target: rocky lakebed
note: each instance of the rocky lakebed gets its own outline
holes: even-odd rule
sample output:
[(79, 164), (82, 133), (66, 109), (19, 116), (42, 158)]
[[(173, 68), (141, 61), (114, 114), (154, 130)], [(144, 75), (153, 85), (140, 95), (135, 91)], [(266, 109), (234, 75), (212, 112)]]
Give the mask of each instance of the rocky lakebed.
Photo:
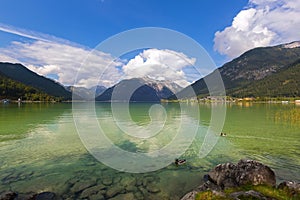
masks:
[[(236, 200), (243, 199), (273, 200), (278, 199), (300, 199), (300, 184), (292, 181), (284, 181), (277, 185), (275, 173), (271, 168), (259, 162), (252, 160), (240, 160), (237, 164), (229, 163), (220, 164), (212, 169), (199, 181), (204, 183), (182, 197), (175, 197), (183, 200), (206, 199), (232, 199)], [(158, 184), (160, 180), (159, 176), (145, 174), (141, 177), (134, 174), (123, 176), (120, 173), (120, 176), (114, 177), (107, 176), (102, 178), (101, 180), (93, 179), (86, 180), (79, 177), (69, 179), (66, 187), (68, 187), (68, 193), (61, 195), (56, 194), (52, 191), (48, 191), (21, 193), (12, 190), (2, 191), (0, 195), (0, 200), (47, 200), (70, 199), (79, 199), (102, 200), (107, 199), (116, 200), (168, 199), (176, 198), (162, 192)], [(260, 190), (255, 186), (262, 186), (268, 189)], [(266, 192), (270, 190), (274, 193)], [(182, 191), (182, 188), (177, 189)], [(169, 184), (173, 184), (171, 181)]]

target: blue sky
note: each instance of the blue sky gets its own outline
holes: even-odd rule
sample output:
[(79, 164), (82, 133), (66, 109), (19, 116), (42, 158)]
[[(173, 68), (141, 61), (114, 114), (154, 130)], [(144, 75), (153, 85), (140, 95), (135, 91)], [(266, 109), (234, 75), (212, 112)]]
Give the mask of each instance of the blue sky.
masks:
[[(92, 49), (107, 38), (126, 30), (144, 27), (159, 27), (171, 29), (187, 35), (203, 46), (215, 62), (219, 66), (249, 49), (259, 46), (264, 46), (299, 40), (298, 34), (295, 30), (300, 24), (299, 20), (300, 0), (294, 0), (232, 0), (228, 1), (220, 0), (195, 0), (185, 1), (163, 0), (77, 0), (68, 1), (48, 0), (43, 1), (33, 0), (2, 0), (0, 8), (0, 61), (10, 61), (21, 62), (36, 72), (46, 76), (52, 75), (64, 84), (72, 84), (68, 81), (77, 70), (66, 70), (62, 73), (63, 68), (57, 60), (53, 60), (50, 56), (56, 57), (55, 51), (63, 55), (58, 49), (67, 52), (84, 52)], [(43, 48), (49, 50), (48, 56), (31, 53), (38, 50), (43, 52)], [(81, 86), (93, 85), (94, 81), (86, 81), (82, 76)], [(116, 62), (116, 67), (120, 68), (124, 63)], [(51, 42), (47, 47), (46, 42)], [(191, 59), (188, 54), (186, 59)], [(294, 31), (290, 30), (292, 26)], [(62, 49), (59, 45), (63, 45)], [(146, 57), (142, 59), (150, 59)]]

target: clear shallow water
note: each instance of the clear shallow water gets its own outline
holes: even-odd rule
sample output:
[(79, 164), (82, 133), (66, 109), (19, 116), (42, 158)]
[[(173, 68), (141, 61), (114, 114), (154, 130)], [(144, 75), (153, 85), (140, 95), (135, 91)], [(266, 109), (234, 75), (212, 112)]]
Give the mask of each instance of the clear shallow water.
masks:
[[(146, 152), (160, 149), (169, 143), (176, 134), (178, 127), (178, 118), (185, 117), (192, 124), (198, 123), (199, 128), (194, 141), (182, 156), (188, 160), (187, 165), (177, 167), (172, 164), (160, 170), (148, 173), (136, 174), (120, 172), (104, 165), (88, 153), (78, 136), (74, 123), (71, 104), (10, 104), (0, 106), (0, 191), (11, 190), (26, 194), (32, 192), (52, 191), (64, 198), (83, 198), (87, 195), (96, 199), (114, 197), (127, 194), (127, 198), (144, 199), (178, 199), (187, 192), (202, 182), (202, 176), (215, 165), (224, 162), (236, 162), (242, 158), (256, 159), (268, 165), (275, 170), (278, 180), (286, 179), (300, 181), (300, 121), (298, 117), (300, 112), (300, 106), (275, 104), (237, 104), (227, 105), (227, 115), (223, 131), (227, 133), (227, 137), (220, 137), (216, 145), (207, 157), (200, 159), (198, 156), (210, 119), (211, 104), (200, 104), (186, 105), (181, 108), (175, 104), (163, 104), (167, 114), (166, 127), (161, 133), (150, 139), (138, 140), (123, 134), (113, 122), (109, 120), (112, 115), (110, 104), (96, 104), (96, 115), (99, 123), (111, 141), (122, 149), (131, 152)], [(147, 126), (151, 122), (148, 114), (149, 104), (130, 104), (130, 115), (133, 120), (127, 121), (123, 119), (122, 123), (130, 125), (133, 121), (140, 126)], [(200, 122), (196, 122), (199, 116), (194, 106), (199, 106), (200, 112)]]

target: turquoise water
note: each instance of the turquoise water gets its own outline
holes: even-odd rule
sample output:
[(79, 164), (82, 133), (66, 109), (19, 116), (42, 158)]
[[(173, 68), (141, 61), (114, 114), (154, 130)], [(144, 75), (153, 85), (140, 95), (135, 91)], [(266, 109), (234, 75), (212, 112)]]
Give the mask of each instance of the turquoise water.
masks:
[[(83, 144), (77, 132), (78, 129), (87, 130), (92, 127), (80, 127), (78, 122), (75, 127), (72, 111), (72, 104), (16, 104), (0, 105), (0, 191), (11, 190), (24, 194), (33, 192), (52, 191), (63, 198), (78, 199), (89, 197), (93, 199), (109, 198), (156, 199), (178, 199), (203, 181), (201, 177), (215, 165), (222, 162), (236, 162), (242, 158), (256, 159), (268, 165), (275, 171), (278, 181), (286, 179), (300, 181), (300, 106), (292, 104), (288, 105), (274, 104), (228, 104), (223, 132), (227, 133), (227, 137), (220, 137), (211, 152), (205, 158), (199, 158), (199, 151), (210, 123), (211, 109), (214, 105), (208, 104), (187, 104), (181, 107), (176, 104), (162, 104), (166, 115), (164, 127), (157, 135), (144, 139), (134, 138), (123, 133), (112, 119), (113, 113), (109, 104), (101, 103), (95, 105), (95, 113), (96, 119), (110, 141), (120, 148), (128, 152), (143, 153), (158, 150), (171, 143), (181, 126), (186, 137), (197, 125), (197, 131), (192, 143), (181, 157), (187, 159), (187, 164), (179, 167), (171, 164), (159, 170), (147, 173), (126, 173), (111, 168), (101, 163), (90, 154)], [(150, 104), (131, 104), (129, 109), (131, 120), (121, 116), (118, 120), (121, 124), (131, 128), (136, 125), (142, 130), (152, 122), (157, 123), (165, 117), (161, 110), (152, 110), (154, 118), (149, 117)], [(118, 163), (122, 164), (118, 159), (111, 155), (111, 159)], [(85, 109), (75, 111), (81, 113), (84, 117)], [(180, 119), (184, 119), (186, 124), (180, 124)], [(177, 145), (184, 143), (184, 136)], [(120, 107), (119, 111), (124, 112)]]

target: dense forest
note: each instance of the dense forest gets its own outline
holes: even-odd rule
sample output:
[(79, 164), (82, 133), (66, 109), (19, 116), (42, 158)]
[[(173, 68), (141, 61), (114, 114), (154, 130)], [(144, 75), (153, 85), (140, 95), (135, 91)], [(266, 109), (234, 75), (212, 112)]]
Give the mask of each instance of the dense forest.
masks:
[[(39, 75), (20, 64), (4, 63), (0, 63), (0, 72), (2, 76), (14, 81), (14, 83), (22, 83), (27, 89), (31, 87), (31, 92), (24, 92), (28, 95), (26, 99), (49, 99), (52, 95), (55, 99), (72, 100), (72, 93), (66, 90), (64, 86), (59, 83), (55, 81)], [(13, 91), (18, 92), (14, 90), (9, 91), (10, 95), (14, 94)], [(20, 96), (19, 94), (15, 94), (14, 97)], [(8, 88), (6, 88), (6, 93), (8, 92)], [(13, 89), (14, 87), (10, 88)], [(2, 92), (5, 91), (1, 90)], [(14, 84), (17, 85), (19, 84)], [(8, 86), (3, 86), (6, 87)]]
[(62, 98), (51, 96), (37, 89), (19, 82), (11, 79), (7, 77), (0, 73), (0, 99), (3, 99), (18, 100), (19, 98), (26, 101), (60, 101), (61, 99)]
[[(300, 96), (299, 90), (300, 86), (299, 78), (300, 76), (299, 69), (300, 47), (290, 48), (286, 48), (284, 44), (272, 47), (262, 47), (253, 49), (246, 52), (240, 56), (225, 64), (210, 74), (200, 79), (191, 85), (199, 99), (210, 95), (217, 96), (217, 92), (222, 90), (218, 89), (219, 85), (213, 85), (218, 79), (219, 75), (221, 75), (225, 88), (227, 96), (231, 96), (239, 98), (246, 97), (291, 97)], [(193, 96), (188, 89), (183, 89), (182, 91), (176, 94), (176, 96), (185, 99)], [(207, 83), (211, 84), (210, 86), (216, 90), (215, 94), (209, 93)], [(171, 100), (175, 98), (175, 95), (170, 97)]]
[(292, 64), (287, 67), (280, 70), (272, 75), (265, 78), (261, 80), (253, 82), (253, 83), (232, 93), (231, 96), (238, 97), (300, 97), (300, 59), (298, 61)]

